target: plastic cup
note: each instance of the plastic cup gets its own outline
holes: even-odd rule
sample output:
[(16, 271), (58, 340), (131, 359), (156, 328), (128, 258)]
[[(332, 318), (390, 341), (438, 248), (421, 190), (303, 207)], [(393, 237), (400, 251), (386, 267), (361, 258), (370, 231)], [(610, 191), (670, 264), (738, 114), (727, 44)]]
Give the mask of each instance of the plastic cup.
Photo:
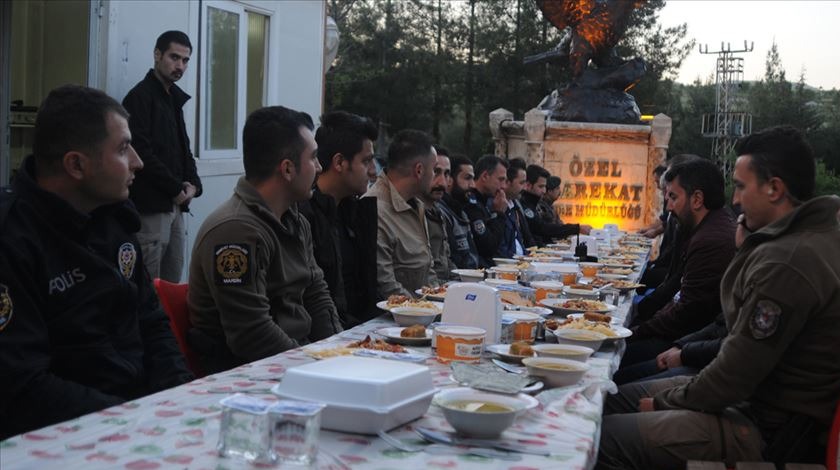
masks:
[(482, 354), (486, 336), (486, 330), (481, 328), (464, 326), (438, 326), (434, 331), (437, 357), (440, 362), (448, 363), (453, 361), (474, 362), (479, 362)]

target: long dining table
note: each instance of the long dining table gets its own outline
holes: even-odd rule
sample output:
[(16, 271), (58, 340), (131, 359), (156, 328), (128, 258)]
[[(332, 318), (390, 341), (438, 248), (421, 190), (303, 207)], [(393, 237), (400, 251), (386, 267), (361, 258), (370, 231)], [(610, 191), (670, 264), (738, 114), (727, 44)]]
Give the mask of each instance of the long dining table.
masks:
[[(133, 470), (181, 468), (219, 470), (256, 467), (255, 465), (235, 458), (220, 457), (216, 449), (220, 431), (221, 399), (238, 392), (270, 400), (277, 399), (270, 391), (288, 369), (314, 360), (303, 347), (250, 363), (221, 373), (204, 377), (174, 388), (11, 438), (0, 442), (0, 469), (124, 469)], [(318, 456), (311, 468), (368, 470), (436, 468), (447, 469), (507, 469), (511, 470), (590, 469), (595, 465), (601, 426), (601, 415), (606, 392), (615, 385), (610, 381), (624, 350), (624, 340), (609, 342), (589, 359), (590, 369), (576, 386), (541, 391), (536, 396), (540, 405), (519, 418), (503, 435), (506, 440), (549, 451), (551, 455), (510, 454), (508, 460), (459, 452), (455, 447), (452, 453), (408, 452), (396, 449), (377, 436), (342, 433), (321, 429), (318, 441)], [(415, 445), (425, 443), (413, 429), (419, 426), (444, 431), (452, 431), (439, 408), (433, 404), (421, 418), (389, 431), (392, 436)], [(389, 315), (385, 315), (316, 343), (310, 347), (338, 347), (362, 338), (380, 328), (395, 325)], [(429, 348), (414, 348), (431, 356), (424, 364), (430, 368), (435, 386), (439, 388), (455, 387), (449, 365), (438, 362)], [(622, 296), (613, 316), (625, 317), (632, 303), (629, 296)], [(490, 354), (486, 352), (483, 361), (489, 360)]]

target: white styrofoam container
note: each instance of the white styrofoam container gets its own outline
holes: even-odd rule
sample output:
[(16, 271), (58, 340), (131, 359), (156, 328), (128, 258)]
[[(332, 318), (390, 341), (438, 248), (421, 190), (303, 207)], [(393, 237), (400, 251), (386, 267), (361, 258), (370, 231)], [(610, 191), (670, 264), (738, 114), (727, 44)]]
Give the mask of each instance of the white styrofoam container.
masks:
[(354, 433), (375, 434), (381, 430), (388, 430), (420, 417), (425, 414), (436, 391), (428, 367), (399, 361), (349, 356), (339, 356), (288, 369), (281, 382), (272, 388), (272, 392), (283, 398), (324, 403), (326, 407), (322, 413), (322, 428)]

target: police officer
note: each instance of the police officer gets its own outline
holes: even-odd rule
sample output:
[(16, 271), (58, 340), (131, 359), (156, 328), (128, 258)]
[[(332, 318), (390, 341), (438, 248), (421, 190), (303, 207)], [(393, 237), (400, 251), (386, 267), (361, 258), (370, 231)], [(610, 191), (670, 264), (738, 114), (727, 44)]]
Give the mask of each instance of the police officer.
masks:
[(481, 267), (490, 267), (494, 265), (492, 259), (496, 254), (504, 239), (506, 224), (506, 213), (508, 209), (508, 201), (505, 194), (505, 189), (507, 185), (507, 162), (493, 155), (485, 155), (476, 162), (475, 169), (475, 188), (468, 193), (468, 202), (464, 209), (470, 221), (471, 228), (480, 258)]
[(581, 233), (588, 234), (591, 229), (589, 225), (547, 223), (542, 217), (540, 205), (546, 190), (547, 181), (550, 176), (549, 172), (540, 166), (532, 164), (527, 167), (525, 187), (521, 194), (521, 203), (523, 207), (525, 216), (531, 232), (538, 245), (543, 246), (556, 238), (564, 238), (570, 235)]
[(472, 162), (463, 156), (454, 155), (451, 159), (451, 192), (444, 194), (438, 204), (441, 210), (450, 247), (450, 256), (457, 267), (465, 269), (474, 269), (479, 267), (479, 258), (477, 248), (470, 227), (470, 222), (464, 210), (464, 206), (467, 202), (467, 192), (475, 187), (475, 178)]
[(639, 468), (650, 469), (683, 467), (687, 460), (725, 460), (728, 467), (738, 461), (813, 462), (824, 459), (825, 449), (820, 447), (821, 438), (827, 433), (840, 391), (840, 366), (836, 354), (840, 333), (840, 225), (835, 217), (840, 205), (838, 196), (815, 197), (815, 161), (811, 150), (799, 131), (786, 126), (767, 129), (743, 138), (734, 146), (738, 156), (733, 177), (735, 188), (733, 203), (742, 206), (745, 237), (721, 282), (722, 308), (729, 331), (717, 357), (693, 379), (669, 379), (622, 386), (618, 395), (608, 398), (602, 433), (597, 469)]
[(33, 155), (25, 160), (11, 190), (4, 193), (0, 202), (0, 362), (0, 439), (89, 413), (186, 382), (191, 378), (143, 265), (142, 256), (135, 234), (141, 226), (138, 214), (127, 200), (134, 173), (144, 166), (131, 144), (126, 111), (114, 100), (98, 90), (70, 85), (53, 90), (41, 105), (35, 124)]

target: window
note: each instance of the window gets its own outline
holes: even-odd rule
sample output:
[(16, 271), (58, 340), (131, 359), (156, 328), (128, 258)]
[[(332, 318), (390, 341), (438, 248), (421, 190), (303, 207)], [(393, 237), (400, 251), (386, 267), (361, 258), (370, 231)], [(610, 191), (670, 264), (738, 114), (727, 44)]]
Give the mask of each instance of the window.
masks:
[(241, 132), (248, 113), (264, 105), (268, 47), (269, 17), (259, 12), (246, 10), (243, 5), (233, 2), (209, 1), (203, 3), (204, 33), (202, 52), (203, 70), (201, 80), (202, 100), (200, 104), (201, 142), (199, 158), (239, 158), (241, 154)]

